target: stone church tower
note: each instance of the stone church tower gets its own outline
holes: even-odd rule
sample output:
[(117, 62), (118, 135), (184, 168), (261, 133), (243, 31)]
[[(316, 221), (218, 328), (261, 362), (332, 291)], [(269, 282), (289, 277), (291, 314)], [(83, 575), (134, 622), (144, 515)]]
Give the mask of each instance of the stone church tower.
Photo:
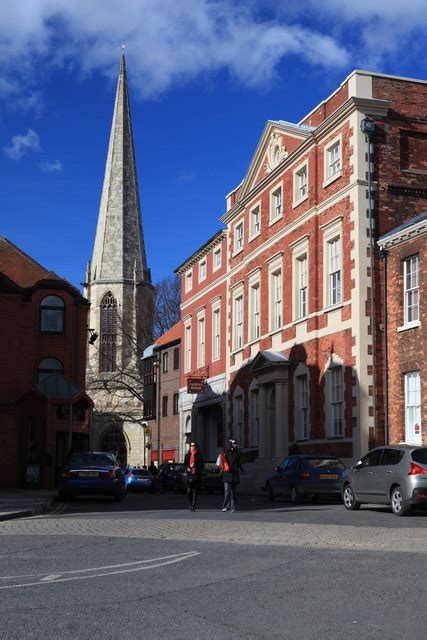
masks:
[(96, 341), (88, 346), (87, 388), (95, 403), (91, 449), (117, 451), (122, 459), (130, 464), (143, 464), (145, 456), (144, 431), (142, 424), (142, 391), (140, 372), (140, 358), (144, 349), (151, 341), (153, 290), (145, 253), (131, 123), (125, 60), (122, 54), (121, 59), (109, 145), (92, 259), (88, 266), (84, 288), (86, 297), (90, 300), (89, 328), (98, 334)]

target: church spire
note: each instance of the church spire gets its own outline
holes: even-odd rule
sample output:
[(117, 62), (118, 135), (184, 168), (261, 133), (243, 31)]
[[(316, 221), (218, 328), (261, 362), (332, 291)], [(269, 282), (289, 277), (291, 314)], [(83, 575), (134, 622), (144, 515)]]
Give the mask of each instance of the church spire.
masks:
[(125, 59), (122, 53), (120, 60), (120, 66), (110, 138), (97, 226), (92, 262), (92, 277), (99, 282), (133, 282), (135, 278), (139, 282), (150, 283), (150, 276), (146, 260), (141, 218), (137, 175), (135, 161)]

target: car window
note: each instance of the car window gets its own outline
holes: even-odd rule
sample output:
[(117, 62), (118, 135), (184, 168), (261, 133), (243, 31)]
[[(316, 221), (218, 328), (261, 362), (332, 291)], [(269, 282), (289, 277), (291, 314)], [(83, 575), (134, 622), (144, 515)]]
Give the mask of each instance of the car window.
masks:
[(381, 456), (383, 450), (382, 449), (378, 449), (371, 452), (362, 459), (362, 465), (363, 467), (372, 466), (376, 466), (379, 464)]
[(147, 470), (141, 469), (132, 469), (131, 471), (134, 476), (138, 476), (151, 477), (152, 473)]
[(299, 462), (298, 458), (290, 458), (288, 464), (286, 468), (287, 471), (297, 469), (299, 466)]
[(425, 465), (427, 465), (427, 448), (423, 447), (418, 449), (413, 450), (411, 454), (412, 460), (418, 463)]
[(108, 465), (110, 466), (114, 464), (112, 457), (104, 454), (81, 453), (72, 455), (70, 459), (70, 464), (75, 465)]
[(306, 458), (306, 462), (308, 466), (315, 468), (325, 468), (344, 469), (345, 465), (337, 458), (324, 458), (319, 457), (315, 458)]
[(393, 449), (389, 449), (385, 448), (383, 454), (383, 456), (381, 461), (381, 465), (394, 465), (399, 463), (405, 453), (401, 450)]
[(282, 471), (283, 471), (288, 468), (287, 467), (289, 463), (290, 459), (289, 458), (285, 458), (280, 464), (279, 466)]

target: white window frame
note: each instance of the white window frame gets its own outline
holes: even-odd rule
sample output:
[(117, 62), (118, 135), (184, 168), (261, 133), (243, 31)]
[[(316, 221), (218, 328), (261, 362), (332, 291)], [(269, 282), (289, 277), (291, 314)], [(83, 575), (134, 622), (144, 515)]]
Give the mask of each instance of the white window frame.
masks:
[[(420, 314), (420, 298), (419, 277), (420, 265), (419, 254), (415, 254), (403, 260), (403, 276), (404, 298), (404, 327), (419, 326)], [(415, 297), (416, 302), (413, 301)]]
[[(342, 135), (340, 134), (324, 145), (324, 176), (323, 187), (325, 187), (337, 179), (342, 176)], [(338, 147), (338, 156), (335, 160), (331, 161), (331, 151), (337, 147)], [(333, 173), (330, 173), (332, 167), (337, 170)], [(338, 165), (338, 169), (333, 165)]]
[[(281, 253), (280, 256), (271, 261), (269, 265), (269, 274), (268, 278), (269, 284), (269, 329), (270, 333), (278, 331), (283, 327), (284, 320), (283, 315), (283, 257)], [(276, 295), (278, 290), (276, 278), (278, 274), (280, 274), (279, 287), (279, 295), (277, 298)]]
[(332, 439), (343, 438), (345, 431), (345, 389), (344, 366), (334, 353), (328, 366), (326, 373), (328, 410), (327, 413), (327, 437)]
[(185, 291), (186, 293), (192, 290), (193, 282), (193, 270), (191, 269), (185, 272)]
[[(343, 305), (344, 297), (344, 284), (343, 261), (343, 239), (342, 216), (341, 216), (321, 227), (323, 234), (323, 275), (324, 297), (323, 305), (325, 310), (334, 309)], [(335, 303), (331, 302), (332, 291), (331, 290), (332, 274), (330, 270), (330, 244), (338, 238), (340, 241), (340, 255), (338, 264), (340, 273), (340, 300)]]
[[(291, 246), (292, 250), (292, 271), (293, 269), (292, 282), (293, 291), (292, 300), (292, 317), (294, 322), (307, 318), (309, 314), (309, 264), (308, 260), (309, 252), (309, 236), (304, 236)], [(301, 314), (301, 291), (302, 287), (301, 276), (301, 262), (304, 258), (306, 261), (306, 273), (305, 294), (306, 310), (305, 314)]]
[(296, 376), (297, 408), (298, 406), (297, 421), (298, 429), (297, 440), (302, 441), (309, 439), (309, 381), (308, 370), (306, 372)]
[(244, 438), (244, 401), (243, 392), (240, 388), (236, 388), (234, 395), (233, 410), (234, 425), (233, 434), (235, 439), (239, 442), (240, 448), (243, 448), (244, 444), (243, 440)]
[(205, 365), (206, 351), (206, 328), (205, 315), (204, 311), (197, 315), (197, 363), (198, 367), (202, 367)]
[(249, 330), (249, 338), (250, 342), (259, 340), (261, 336), (261, 300), (260, 277), (259, 268), (256, 273), (249, 277), (248, 283), (249, 285), (249, 320), (248, 324)]
[[(275, 223), (283, 217), (283, 199), (284, 195), (283, 188), (283, 182), (280, 182), (273, 187), (270, 191), (270, 202), (269, 223), (269, 227)], [(280, 211), (281, 212), (277, 213), (277, 203), (275, 199), (276, 195), (280, 192)]]
[(250, 410), (250, 440), (249, 445), (252, 447), (259, 447), (260, 417), (260, 391), (258, 387), (251, 385), (249, 390)]
[(232, 339), (233, 351), (238, 351), (244, 348), (244, 302), (243, 287), (241, 286), (233, 292), (233, 305), (232, 309), (233, 315), (233, 334)]
[(216, 361), (220, 359), (221, 355), (221, 306), (219, 301), (212, 305), (212, 361)]
[(244, 222), (242, 218), (234, 227), (234, 255), (243, 251), (244, 245)]
[[(222, 250), (221, 246), (216, 248), (213, 251), (213, 271), (217, 271), (221, 266), (222, 260)], [(219, 255), (219, 260), (217, 265), (216, 263), (216, 256)]]
[[(405, 415), (405, 442), (411, 444), (422, 445), (421, 403), (421, 376), (420, 371), (412, 371), (404, 374)], [(417, 434), (415, 425), (418, 425), (418, 432)]]
[[(249, 209), (249, 233), (250, 231), (249, 241), (253, 240), (260, 235), (261, 231), (261, 201), (259, 201)], [(254, 216), (257, 212), (257, 222), (254, 226)]]
[(191, 321), (189, 321), (184, 324), (184, 337), (185, 343), (184, 366), (184, 372), (187, 372), (191, 370), (191, 350), (192, 346), (191, 343), (192, 334), (191, 336), (192, 328)]
[[(296, 168), (293, 173), (293, 202), (292, 207), (294, 208), (298, 206), (303, 202), (308, 199), (308, 161), (305, 161)], [(302, 196), (300, 190), (301, 188), (299, 182), (301, 177), (305, 173), (305, 192)]]
[(207, 264), (206, 257), (199, 262), (199, 282), (201, 282), (205, 280), (207, 276)]

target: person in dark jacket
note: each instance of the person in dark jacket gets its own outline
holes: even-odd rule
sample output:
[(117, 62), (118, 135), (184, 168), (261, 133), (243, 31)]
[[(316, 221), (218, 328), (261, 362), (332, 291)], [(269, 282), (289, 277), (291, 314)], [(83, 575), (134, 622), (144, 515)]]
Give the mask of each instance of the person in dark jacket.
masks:
[(204, 466), (204, 461), (197, 443), (192, 441), (190, 444), (190, 449), (187, 453), (184, 461), (187, 477), (186, 481), (187, 485), (187, 492), (189, 503), (189, 509), (194, 512), (196, 505), (201, 476), (201, 471)]
[(224, 499), (222, 507), (223, 512), (229, 511), (233, 512), (237, 511), (236, 492), (237, 486), (240, 481), (240, 472), (244, 472), (243, 468), (240, 461), (240, 453), (238, 447), (238, 442), (234, 439), (229, 439), (229, 447), (222, 452), (221, 457), (221, 462), (220, 466), (222, 473), (222, 479), (224, 486)]

